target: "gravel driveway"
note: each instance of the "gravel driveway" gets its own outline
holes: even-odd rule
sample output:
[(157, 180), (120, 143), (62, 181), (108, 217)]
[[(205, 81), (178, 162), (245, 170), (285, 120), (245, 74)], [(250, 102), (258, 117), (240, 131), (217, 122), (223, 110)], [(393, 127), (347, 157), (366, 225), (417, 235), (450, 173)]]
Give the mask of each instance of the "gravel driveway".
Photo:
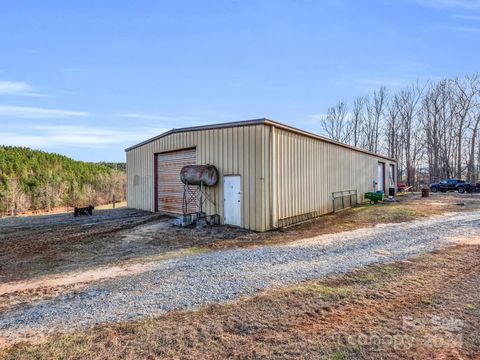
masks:
[(39, 332), (44, 334), (56, 330), (64, 331), (87, 327), (94, 324), (137, 319), (161, 314), (174, 309), (191, 309), (203, 304), (227, 301), (273, 286), (286, 285), (310, 279), (316, 279), (335, 274), (340, 274), (356, 268), (376, 263), (384, 263), (406, 258), (449, 245), (454, 238), (480, 237), (480, 211), (432, 218), (408, 223), (393, 224), (300, 240), (290, 244), (244, 249), (211, 252), (188, 257), (160, 262), (152, 270), (141, 274), (92, 285), (80, 293), (66, 294), (51, 300), (43, 301), (32, 306), (13, 310), (2, 314), (0, 320), (0, 337), (13, 341), (23, 334)]

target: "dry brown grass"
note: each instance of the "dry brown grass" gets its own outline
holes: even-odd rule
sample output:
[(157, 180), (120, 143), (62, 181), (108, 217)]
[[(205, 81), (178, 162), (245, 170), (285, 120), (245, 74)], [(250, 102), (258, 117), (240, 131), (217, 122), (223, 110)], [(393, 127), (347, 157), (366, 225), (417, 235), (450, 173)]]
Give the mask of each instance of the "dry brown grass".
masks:
[[(463, 245), (419, 257), (413, 260), (369, 268), (319, 282), (308, 282), (285, 289), (266, 291), (254, 297), (222, 305), (206, 306), (196, 311), (174, 312), (159, 318), (138, 322), (98, 327), (82, 332), (49, 338), (46, 343), (34, 346), (22, 344), (0, 354), (1, 359), (37, 359), (41, 358), (98, 359), (180, 358), (191, 359), (236, 358), (283, 358), (372, 359), (389, 358), (400, 359), (427, 358), (478, 359), (480, 355), (480, 286), (480, 246), (467, 246)], [(438, 330), (438, 326), (451, 319), (461, 321), (462, 325), (452, 331), (447, 328)], [(462, 340), (452, 344), (451, 339)]]
[(428, 198), (422, 198), (418, 195), (411, 194), (399, 197), (399, 202), (393, 203), (380, 203), (376, 205), (365, 204), (333, 214), (329, 214), (298, 225), (276, 231), (272, 231), (264, 233), (252, 233), (234, 238), (212, 242), (208, 247), (214, 249), (221, 249), (241, 247), (246, 247), (285, 243), (304, 238), (313, 237), (320, 235), (340, 232), (375, 226), (380, 224), (406, 222), (452, 212), (460, 212), (476, 210), (480, 210), (480, 196), (467, 194), (466, 196), (453, 193), (435, 195)]

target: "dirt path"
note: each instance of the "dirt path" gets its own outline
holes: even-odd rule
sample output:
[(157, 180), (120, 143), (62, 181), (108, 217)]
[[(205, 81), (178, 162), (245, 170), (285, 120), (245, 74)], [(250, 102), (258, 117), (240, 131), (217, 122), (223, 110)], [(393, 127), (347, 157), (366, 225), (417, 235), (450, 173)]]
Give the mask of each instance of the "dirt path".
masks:
[(133, 261), (128, 261), (118, 265), (107, 265), (79, 271), (74, 271), (58, 274), (39, 277), (30, 280), (26, 280), (0, 283), (0, 313), (7, 311), (19, 306), (25, 306), (28, 304), (33, 304), (43, 300), (54, 298), (63, 293), (76, 292), (84, 289), (90, 284), (122, 277), (137, 275), (156, 269), (160, 261), (195, 255), (195, 254), (205, 251), (194, 248), (187, 248), (176, 251), (167, 252), (159, 255), (137, 258)]
[(124, 208), (120, 209), (95, 211), (92, 217), (74, 217), (70, 214), (0, 219), (0, 284), (3, 283), (41, 277), (47, 275), (83, 271), (107, 265), (115, 265), (133, 260), (143, 261), (144, 257), (158, 256), (188, 248), (207, 245), (215, 241), (238, 237), (239, 235), (251, 233), (247, 230), (222, 227), (196, 230), (196, 229), (172, 227), (169, 223), (170, 217), (144, 211)]
[(246, 249), (213, 252), (158, 262), (139, 274), (132, 274), (98, 284), (89, 285), (78, 291), (60, 294), (52, 299), (4, 312), (0, 321), (0, 336), (5, 343), (14, 343), (22, 339), (35, 339), (38, 334), (44, 335), (56, 331), (69, 331), (85, 328), (95, 324), (134, 320), (161, 314), (176, 309), (192, 309), (204, 304), (222, 302), (235, 299), (243, 295), (251, 295), (260, 290), (343, 273), (366, 265), (389, 262), (406, 258), (447, 246), (460, 239), (480, 239), (480, 211), (474, 211), (429, 219), (327, 235), (318, 236), (289, 244)]
[[(121, 249), (116, 245), (115, 238), (118, 233), (154, 221), (158, 221), (161, 217), (157, 214), (129, 209), (117, 209), (111, 210), (96, 211), (94, 217), (75, 217), (71, 214), (66, 214), (0, 219), (0, 283), (45, 275), (52, 272), (70, 271), (92, 265), (128, 257), (128, 248)], [(116, 253), (111, 251), (113, 246), (117, 249)], [(139, 251), (145, 250), (139, 246)]]

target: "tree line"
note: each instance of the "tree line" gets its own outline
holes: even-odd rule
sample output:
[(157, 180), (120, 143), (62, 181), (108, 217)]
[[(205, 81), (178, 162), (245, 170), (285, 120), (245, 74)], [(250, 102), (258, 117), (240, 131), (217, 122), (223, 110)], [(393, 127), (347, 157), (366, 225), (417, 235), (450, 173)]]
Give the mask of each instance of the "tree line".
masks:
[(394, 158), (398, 160), (397, 179), (411, 186), (420, 186), (446, 178), (462, 178), (474, 183), (480, 180), (480, 74), (476, 73), (459, 78), (445, 79), (423, 83), (415, 82), (395, 92), (388, 91), (386, 87), (382, 87), (370, 94), (357, 97), (349, 107), (344, 100), (329, 108), (321, 120), (321, 128), (326, 135), (334, 140), (346, 143)]
[(0, 146), (0, 214), (6, 214), (19, 213), (30, 210), (50, 210), (55, 207), (69, 206), (67, 207), (108, 204), (112, 202), (113, 196), (119, 201), (124, 201), (126, 196), (126, 171), (116, 170), (125, 168), (123, 164), (108, 163), (100, 164), (77, 161), (62, 155), (44, 152), (23, 147)]

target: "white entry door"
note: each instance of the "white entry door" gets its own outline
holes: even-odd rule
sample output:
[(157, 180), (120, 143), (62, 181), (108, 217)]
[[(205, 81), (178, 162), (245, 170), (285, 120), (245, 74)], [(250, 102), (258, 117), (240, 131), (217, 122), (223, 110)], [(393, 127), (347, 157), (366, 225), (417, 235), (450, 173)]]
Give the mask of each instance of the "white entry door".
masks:
[(224, 223), (227, 224), (237, 226), (241, 226), (241, 176), (224, 176)]

